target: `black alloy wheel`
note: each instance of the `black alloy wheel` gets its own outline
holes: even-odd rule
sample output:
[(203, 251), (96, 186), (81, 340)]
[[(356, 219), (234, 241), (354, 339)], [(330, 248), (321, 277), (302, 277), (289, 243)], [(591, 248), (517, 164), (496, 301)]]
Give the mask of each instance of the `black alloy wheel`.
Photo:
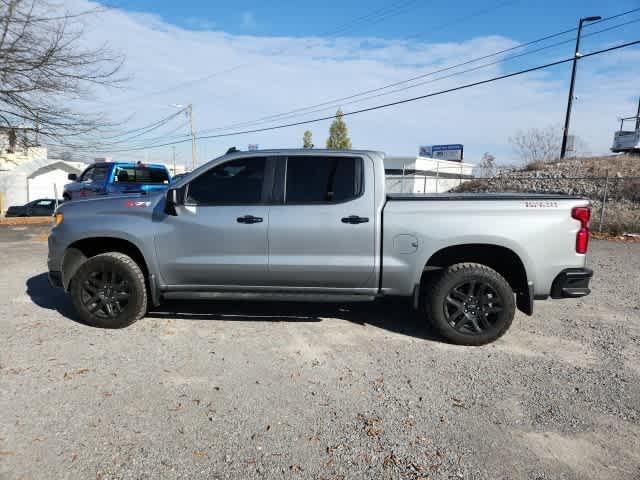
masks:
[(82, 285), (82, 302), (89, 312), (101, 318), (115, 318), (125, 310), (130, 298), (131, 290), (127, 281), (122, 275), (112, 269), (102, 268), (100, 270), (94, 271), (87, 276)]
[(486, 265), (474, 263), (457, 263), (446, 268), (426, 286), (425, 311), (428, 319), (444, 338), (453, 343), (461, 345), (482, 345), (493, 341), (502, 336), (509, 329), (515, 315), (515, 302), (514, 293), (510, 285), (502, 275)]
[(128, 255), (118, 252), (108, 252), (88, 258), (78, 269), (71, 280), (70, 291), (75, 308), (83, 323), (102, 328), (123, 328), (142, 318), (146, 312), (147, 304), (147, 293), (146, 280), (141, 267)]
[(445, 299), (444, 310), (445, 317), (450, 326), (462, 333), (477, 335), (495, 327), (503, 310), (504, 301), (496, 290), (486, 281), (471, 279), (462, 282), (453, 287)]

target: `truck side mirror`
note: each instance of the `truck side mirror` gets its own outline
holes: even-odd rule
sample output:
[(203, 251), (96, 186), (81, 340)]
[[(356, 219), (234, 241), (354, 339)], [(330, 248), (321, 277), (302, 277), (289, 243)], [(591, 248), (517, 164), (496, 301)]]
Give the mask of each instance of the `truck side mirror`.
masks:
[(69, 173), (68, 175), (68, 179), (72, 181), (77, 181), (77, 174), (73, 173)]
[(165, 212), (169, 215), (177, 216), (177, 212), (175, 207), (182, 204), (182, 189), (169, 188), (166, 195), (165, 208)]

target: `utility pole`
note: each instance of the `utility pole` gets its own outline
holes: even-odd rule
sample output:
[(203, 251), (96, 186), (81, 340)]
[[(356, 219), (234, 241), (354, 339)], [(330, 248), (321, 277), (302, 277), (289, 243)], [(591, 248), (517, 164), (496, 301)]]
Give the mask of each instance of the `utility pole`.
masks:
[(173, 176), (177, 175), (176, 174), (176, 156), (175, 145), (172, 146), (172, 151), (173, 169)]
[(196, 139), (194, 127), (193, 114), (193, 108), (191, 103), (187, 107), (187, 113), (189, 118), (191, 138), (192, 138), (192, 170), (196, 168), (197, 164), (197, 158)]
[(635, 128), (636, 132), (640, 130), (640, 96), (638, 102), (638, 107), (636, 117), (636, 124)]
[(566, 153), (568, 136), (574, 92), (575, 81), (577, 66), (577, 60), (582, 56), (579, 52), (580, 42), (583, 23), (601, 20), (601, 16), (594, 16), (590, 17), (580, 18), (577, 32), (575, 50), (572, 65), (572, 71), (565, 119), (560, 157), (561, 159), (565, 158)]

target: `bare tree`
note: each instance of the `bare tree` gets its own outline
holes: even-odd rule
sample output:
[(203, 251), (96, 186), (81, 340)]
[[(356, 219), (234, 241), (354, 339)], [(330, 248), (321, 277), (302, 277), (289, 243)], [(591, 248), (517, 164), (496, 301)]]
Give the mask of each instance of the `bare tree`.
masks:
[(560, 155), (560, 149), (562, 140), (561, 136), (562, 132), (559, 128), (552, 126), (542, 128), (532, 128), (525, 131), (519, 130), (514, 136), (509, 138), (509, 140), (517, 154), (527, 165), (537, 162), (549, 163), (558, 160)]
[(88, 48), (83, 45), (84, 34), (81, 17), (99, 12), (98, 10), (71, 12), (46, 0), (0, 0), (0, 125), (33, 129), (37, 136), (63, 143), (73, 143), (81, 136), (106, 125), (106, 119), (99, 115), (77, 111), (69, 106), (76, 100), (86, 98), (95, 86), (114, 86), (123, 80), (117, 76), (124, 58), (119, 54), (111, 51), (106, 44), (96, 48)]
[(487, 152), (485, 152), (482, 157), (481, 161), (478, 167), (479, 176), (482, 178), (487, 178), (492, 177), (495, 173), (496, 167), (495, 160), (495, 156)]

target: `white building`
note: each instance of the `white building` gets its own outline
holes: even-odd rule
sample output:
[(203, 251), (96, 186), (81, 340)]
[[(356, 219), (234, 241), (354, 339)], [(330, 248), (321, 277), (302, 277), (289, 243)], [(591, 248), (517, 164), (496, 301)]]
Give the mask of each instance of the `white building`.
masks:
[(23, 163), (10, 170), (0, 171), (0, 211), (5, 211), (10, 205), (22, 205), (30, 201), (40, 198), (57, 198), (61, 198), (64, 185), (70, 182), (67, 177), (69, 173), (79, 174), (86, 168), (86, 164), (79, 162), (71, 162), (44, 158)]
[(459, 185), (463, 182), (473, 177), (472, 172), (474, 164), (423, 157), (397, 157), (389, 156), (384, 159), (386, 178), (386, 188), (389, 193), (436, 193), (445, 192)]
[(75, 164), (75, 162), (57, 161), (53, 162), (39, 168), (31, 173), (27, 177), (27, 199), (30, 201), (40, 198), (62, 198), (63, 189), (65, 184), (69, 183), (68, 176), (71, 172), (79, 175), (86, 166), (85, 164)]
[(47, 151), (46, 147), (38, 146), (31, 146), (27, 138), (30, 133), (30, 129), (25, 127), (0, 127), (0, 171), (11, 170), (23, 164), (28, 163), (34, 160), (41, 160), (47, 158)]

